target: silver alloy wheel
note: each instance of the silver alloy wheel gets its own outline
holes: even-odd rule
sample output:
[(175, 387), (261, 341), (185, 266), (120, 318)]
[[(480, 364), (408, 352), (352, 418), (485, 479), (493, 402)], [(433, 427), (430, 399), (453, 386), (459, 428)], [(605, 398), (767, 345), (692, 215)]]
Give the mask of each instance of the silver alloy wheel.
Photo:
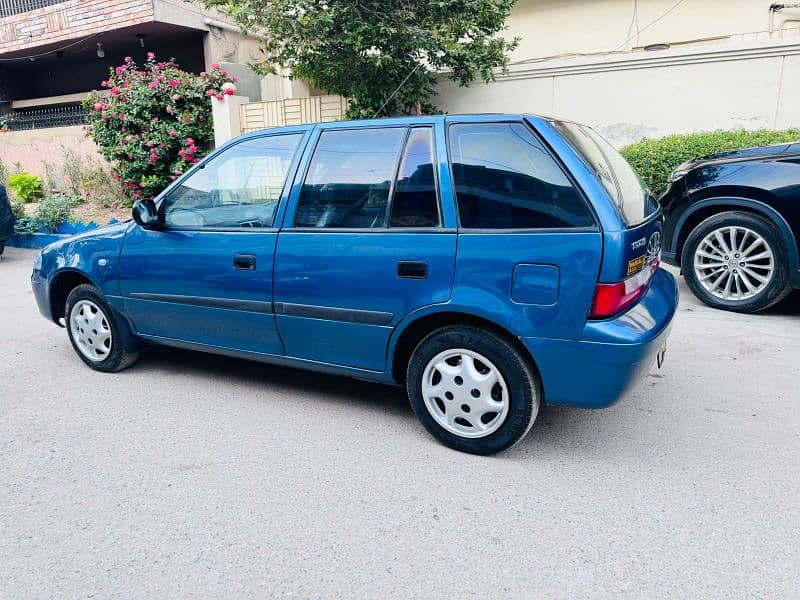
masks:
[(740, 226), (725, 226), (712, 231), (701, 240), (694, 254), (694, 271), (698, 281), (711, 295), (724, 300), (744, 300), (754, 297), (764, 290), (772, 279), (775, 269), (775, 261), (771, 247), (763, 237), (751, 229)]
[(100, 362), (108, 358), (112, 349), (112, 332), (106, 316), (97, 304), (86, 299), (77, 301), (70, 311), (69, 326), (75, 344), (83, 356), (94, 362)]
[(439, 425), (449, 432), (464, 438), (481, 438), (496, 432), (506, 419), (509, 409), (509, 392), (501, 372), (487, 358), (473, 351), (465, 349), (449, 349), (438, 354), (430, 360), (424, 371), (422, 381), (422, 393), (426, 408)]

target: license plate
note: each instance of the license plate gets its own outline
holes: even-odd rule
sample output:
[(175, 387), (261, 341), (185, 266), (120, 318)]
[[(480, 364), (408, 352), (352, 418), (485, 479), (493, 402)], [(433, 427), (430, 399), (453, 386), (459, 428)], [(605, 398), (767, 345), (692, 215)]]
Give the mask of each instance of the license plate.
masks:
[(657, 362), (657, 366), (660, 370), (661, 369), (665, 359), (666, 349), (666, 344), (664, 344), (658, 351), (656, 358)]

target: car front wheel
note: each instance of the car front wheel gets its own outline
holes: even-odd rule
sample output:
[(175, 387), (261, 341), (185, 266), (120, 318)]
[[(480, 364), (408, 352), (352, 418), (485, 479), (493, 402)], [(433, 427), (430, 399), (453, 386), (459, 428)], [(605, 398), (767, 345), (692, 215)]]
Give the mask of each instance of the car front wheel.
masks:
[(791, 290), (788, 268), (788, 256), (779, 232), (769, 221), (753, 214), (741, 212), (725, 212), (708, 218), (699, 224), (691, 233), (685, 243), (681, 259), (681, 266), (688, 286), (701, 301), (712, 307), (732, 311), (749, 313), (763, 310), (784, 298)]
[(71, 344), (78, 355), (92, 369), (103, 372), (117, 372), (129, 366), (139, 358), (139, 344), (132, 337), (125, 322), (115, 314), (98, 290), (93, 285), (83, 284), (73, 289), (67, 297), (65, 314), (66, 327)]
[(413, 410), (428, 431), (447, 446), (468, 453), (490, 455), (506, 450), (525, 437), (538, 414), (541, 394), (538, 375), (525, 356), (507, 340), (486, 330), (470, 326), (448, 326), (435, 331), (421, 341), (413, 353), (407, 370), (406, 385)]

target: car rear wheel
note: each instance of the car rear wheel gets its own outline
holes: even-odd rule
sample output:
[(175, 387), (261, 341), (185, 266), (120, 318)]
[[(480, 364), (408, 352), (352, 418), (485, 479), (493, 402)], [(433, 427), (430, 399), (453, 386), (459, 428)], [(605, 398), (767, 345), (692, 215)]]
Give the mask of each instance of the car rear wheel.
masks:
[(725, 212), (711, 217), (700, 223), (689, 235), (683, 249), (681, 265), (688, 286), (701, 301), (712, 307), (731, 311), (751, 313), (766, 309), (786, 296), (792, 288), (789, 278), (787, 253), (779, 233), (770, 222), (756, 215), (740, 212)]
[(65, 312), (66, 327), (71, 344), (83, 362), (93, 369), (102, 372), (118, 372), (134, 363), (139, 357), (139, 344), (132, 337), (126, 323), (114, 313), (97, 288), (89, 284), (83, 284), (73, 289), (67, 297)]
[(461, 451), (483, 455), (490, 455), (510, 448), (528, 433), (538, 413), (541, 394), (540, 382), (534, 368), (520, 351), (505, 339), (488, 331), (473, 326), (448, 326), (435, 331), (421, 341), (413, 353), (407, 370), (406, 385), (413, 410), (428, 431), (447, 446)]

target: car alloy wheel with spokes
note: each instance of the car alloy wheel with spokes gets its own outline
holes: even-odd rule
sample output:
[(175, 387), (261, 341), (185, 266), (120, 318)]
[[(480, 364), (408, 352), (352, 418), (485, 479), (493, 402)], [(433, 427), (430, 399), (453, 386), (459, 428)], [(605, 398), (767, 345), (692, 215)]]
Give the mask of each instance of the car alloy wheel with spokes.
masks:
[(75, 303), (70, 312), (69, 324), (73, 338), (80, 353), (91, 361), (100, 362), (108, 358), (112, 350), (113, 336), (107, 317), (97, 304), (89, 300), (84, 299)]
[(762, 216), (740, 211), (726, 211), (706, 218), (692, 229), (683, 246), (680, 263), (687, 285), (700, 300), (712, 307), (739, 312), (751, 313), (766, 309), (786, 296), (792, 288), (789, 273), (789, 262), (787, 250), (779, 230), (772, 222)]
[(426, 408), (432, 417), (446, 430), (461, 437), (476, 438), (492, 435), (503, 424), (508, 412), (508, 390), (501, 373), (490, 360), (478, 353), (467, 349), (459, 348), (440, 352), (428, 362), (423, 375), (422, 390)]
[(746, 227), (734, 226), (726, 226), (711, 231), (700, 242), (695, 253), (693, 267), (698, 280), (709, 293), (721, 299), (745, 300), (761, 293), (771, 281), (775, 268), (774, 254), (768, 242), (756, 232)]

